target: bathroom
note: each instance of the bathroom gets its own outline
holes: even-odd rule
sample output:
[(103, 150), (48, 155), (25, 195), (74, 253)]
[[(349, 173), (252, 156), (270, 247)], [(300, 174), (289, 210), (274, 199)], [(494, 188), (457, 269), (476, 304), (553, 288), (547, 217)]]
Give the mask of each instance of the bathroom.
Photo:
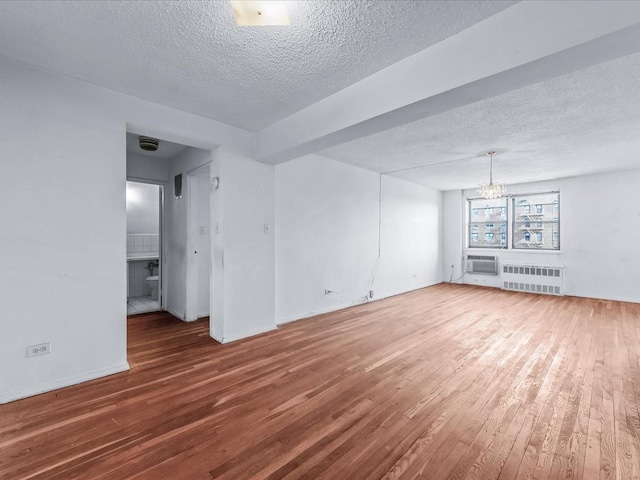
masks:
[(161, 206), (162, 186), (138, 182), (126, 181), (127, 241), (127, 314), (132, 315), (161, 310), (161, 296), (160, 279), (161, 269), (159, 252), (161, 251)]

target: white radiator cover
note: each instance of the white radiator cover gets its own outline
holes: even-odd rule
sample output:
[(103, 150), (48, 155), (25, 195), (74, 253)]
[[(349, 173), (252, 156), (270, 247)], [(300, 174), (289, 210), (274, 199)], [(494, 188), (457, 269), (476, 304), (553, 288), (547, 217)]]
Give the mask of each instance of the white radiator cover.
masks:
[(501, 273), (501, 281), (502, 289), (506, 290), (526, 292), (561, 296), (564, 295), (564, 266), (545, 266), (513, 264), (503, 264), (500, 269)]

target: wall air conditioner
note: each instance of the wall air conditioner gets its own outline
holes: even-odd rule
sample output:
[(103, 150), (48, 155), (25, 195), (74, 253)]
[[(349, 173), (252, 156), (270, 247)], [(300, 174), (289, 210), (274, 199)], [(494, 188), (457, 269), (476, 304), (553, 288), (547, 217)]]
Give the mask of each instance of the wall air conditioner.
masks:
[(475, 274), (498, 275), (498, 262), (496, 256), (468, 255), (466, 257), (466, 273)]

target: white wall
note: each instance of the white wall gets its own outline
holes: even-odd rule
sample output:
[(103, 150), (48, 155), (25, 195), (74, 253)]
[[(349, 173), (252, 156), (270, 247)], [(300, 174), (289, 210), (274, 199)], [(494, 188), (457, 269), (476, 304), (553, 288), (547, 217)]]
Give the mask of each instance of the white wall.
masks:
[(126, 167), (128, 180), (139, 180), (151, 182), (162, 183), (169, 181), (169, 159), (161, 158), (156, 158), (127, 152), (127, 163)]
[[(0, 403), (93, 378), (128, 369), (126, 358), (126, 229), (125, 202), (125, 124), (108, 122), (96, 117), (79, 113), (75, 106), (44, 90), (32, 91), (18, 78), (11, 78), (0, 66), (1, 76), (0, 102), (4, 114), (0, 118), (0, 178), (6, 179), (0, 192), (2, 227), (0, 237), (0, 300), (2, 318), (0, 340)], [(26, 346), (51, 341), (52, 353), (27, 359)]]
[[(635, 247), (640, 241), (640, 206), (637, 200), (637, 193), (640, 182), (640, 170), (575, 177), (549, 182), (542, 182), (509, 186), (509, 193), (532, 193), (560, 189), (560, 232), (561, 252), (481, 250), (480, 254), (497, 254), (501, 262), (565, 266), (565, 294), (577, 296), (636, 302), (640, 302), (640, 260), (635, 253)], [(478, 253), (478, 248), (464, 251), (460, 249), (466, 230), (462, 204), (464, 200), (461, 192), (447, 192), (444, 196), (444, 210), (447, 215), (444, 227), (444, 242), (452, 247), (445, 249), (444, 272), (449, 273), (451, 264), (455, 265), (456, 276), (461, 274), (461, 258), (463, 254)], [(467, 274), (462, 281), (468, 283), (499, 287), (499, 277)], [(468, 191), (468, 195), (475, 196), (473, 191)]]
[[(206, 148), (225, 144), (225, 151), (252, 157), (255, 145), (255, 134), (194, 115), (48, 72), (0, 57), (0, 102), (3, 114), (0, 118), (0, 177), (7, 179), (0, 194), (2, 227), (0, 234), (0, 304), (2, 311), (0, 342), (0, 403), (127, 369), (126, 352), (126, 218), (125, 200), (126, 158), (126, 131), (149, 134), (175, 142)], [(26, 358), (26, 346), (51, 341), (53, 353), (35, 358)]]
[(197, 314), (198, 318), (210, 316), (211, 276), (212, 263), (211, 258), (211, 240), (210, 231), (211, 215), (210, 208), (211, 178), (209, 167), (194, 177), (195, 194), (194, 199), (195, 214), (197, 221), (193, 227), (198, 231), (194, 233), (196, 235), (197, 267)]
[(186, 199), (189, 194), (186, 173), (211, 161), (211, 177), (220, 177), (220, 188), (214, 191), (211, 198), (210, 223), (212, 227), (212, 260), (213, 278), (211, 298), (213, 302), (210, 328), (212, 336), (219, 341), (224, 343), (274, 329), (275, 293), (275, 237), (273, 231), (265, 235), (264, 224), (274, 227), (274, 167), (233, 153), (220, 148), (212, 152), (195, 149), (188, 149), (170, 161), (170, 178), (179, 173), (183, 173), (183, 198), (175, 200), (171, 186), (166, 196), (167, 230), (166, 238), (167, 246), (166, 273), (167, 283), (167, 309), (179, 318), (187, 319), (186, 310), (187, 300), (186, 291), (188, 252), (187, 247), (187, 232)]
[[(275, 236), (274, 231), (275, 219), (274, 206), (275, 184), (274, 167), (250, 159), (221, 149), (220, 189), (214, 194), (214, 198), (221, 195), (224, 212), (224, 221), (221, 226), (224, 245), (224, 324), (221, 341), (227, 342), (270, 330), (275, 329)], [(265, 233), (265, 225), (269, 226), (271, 233)]]
[[(364, 302), (373, 282), (375, 299), (441, 282), (440, 227), (440, 193), (432, 189), (382, 175), (382, 215), (380, 219), (380, 175), (314, 155), (311, 155), (276, 166), (276, 322), (282, 323)], [(379, 223), (381, 219), (381, 256), (377, 269)], [(337, 292), (325, 296), (325, 289)]]
[(442, 195), (439, 191), (388, 176), (382, 176), (382, 252), (379, 271), (374, 288), (382, 296), (394, 295), (441, 282), (442, 248), (441, 244), (442, 218)]

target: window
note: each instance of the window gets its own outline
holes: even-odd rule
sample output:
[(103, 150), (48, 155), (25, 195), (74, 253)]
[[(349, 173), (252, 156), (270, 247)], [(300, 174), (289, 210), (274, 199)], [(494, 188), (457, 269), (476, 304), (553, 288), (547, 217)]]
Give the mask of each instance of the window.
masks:
[[(467, 228), (468, 248), (491, 248), (529, 250), (560, 250), (560, 240), (559, 191), (541, 194), (515, 195), (498, 199), (468, 199), (468, 221)], [(508, 225), (512, 227), (510, 237)]]
[[(508, 207), (506, 198), (501, 198), (492, 200), (478, 199), (469, 200), (468, 246), (471, 248), (507, 248), (507, 215)], [(502, 235), (497, 235), (493, 233), (498, 230), (505, 233)]]
[[(512, 227), (512, 249), (559, 250), (559, 192), (513, 196)], [(535, 213), (531, 212), (530, 205), (535, 205)]]

